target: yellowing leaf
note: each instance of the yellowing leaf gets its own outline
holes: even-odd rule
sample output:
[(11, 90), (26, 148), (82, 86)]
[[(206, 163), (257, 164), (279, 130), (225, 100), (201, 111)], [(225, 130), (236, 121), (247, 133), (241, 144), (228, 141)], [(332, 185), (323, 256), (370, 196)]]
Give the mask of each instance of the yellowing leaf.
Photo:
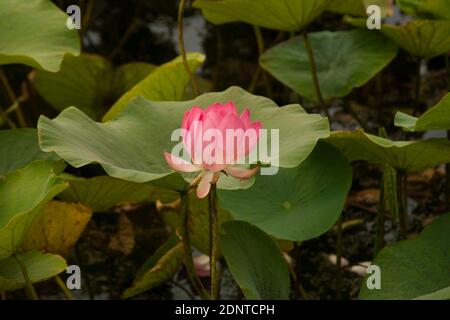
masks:
[(50, 201), (47, 205), (43, 212), (35, 221), (27, 235), (23, 244), (23, 249), (28, 250), (42, 250), (47, 252), (66, 256), (71, 248), (75, 245), (85, 228), (92, 215), (92, 210), (84, 205), (75, 203), (69, 203), (58, 201)]

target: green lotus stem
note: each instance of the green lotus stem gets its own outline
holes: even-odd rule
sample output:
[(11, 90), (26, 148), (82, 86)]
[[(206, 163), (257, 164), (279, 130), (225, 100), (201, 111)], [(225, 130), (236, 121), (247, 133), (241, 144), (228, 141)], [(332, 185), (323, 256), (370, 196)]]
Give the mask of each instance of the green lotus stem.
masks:
[(3, 70), (0, 67), (0, 81), (2, 84), (7, 94), (11, 104), (17, 103), (16, 114), (19, 124), (22, 128), (28, 127), (26, 122), (20, 106), (20, 104), (16, 97), (8, 80)]
[(384, 234), (385, 212), (385, 202), (384, 177), (384, 173), (381, 181), (380, 192), (377, 216), (376, 231), (376, 235), (374, 247), (374, 258), (378, 253), (382, 248), (383, 248), (385, 244), (384, 239)]
[(188, 229), (189, 217), (188, 211), (189, 207), (189, 195), (187, 191), (180, 193), (181, 197), (181, 214), (183, 223), (180, 229), (185, 256), (184, 262), (189, 279), (197, 294), (203, 299), (210, 299), (207, 292), (197, 275), (194, 264), (192, 254), (192, 248), (190, 242)]
[[(445, 192), (445, 201), (446, 211), (448, 212), (450, 209), (450, 165), (448, 162), (445, 166), (446, 171)], [(445, 53), (445, 62), (447, 73), (447, 79), (448, 83), (447, 87), (450, 92), (450, 66), (449, 55)], [(450, 130), (448, 130), (447, 133), (447, 139), (449, 139), (450, 141)]]
[(345, 109), (348, 113), (350, 113), (360, 126), (365, 132), (369, 132), (369, 128), (367, 122), (364, 121), (353, 108), (350, 101), (348, 99), (344, 99), (343, 101), (343, 105)]
[(66, 285), (59, 275), (56, 275), (54, 278), (56, 282), (64, 294), (67, 300), (75, 300), (74, 296), (73, 295), (67, 287)]
[(93, 9), (94, 4), (95, 0), (88, 0), (86, 4), (84, 10), (84, 14), (82, 22), (82, 30), (81, 28), (82, 35), (86, 33), (92, 15)]
[(189, 289), (188, 289), (180, 283), (177, 281), (173, 280), (169, 281), (175, 286), (184, 292), (185, 292), (188, 297), (192, 300), (196, 300), (192, 293), (191, 293)]
[(416, 75), (415, 91), (414, 95), (415, 101), (415, 106), (413, 111), (413, 115), (415, 116), (419, 113), (421, 104), (421, 65), (423, 60), (419, 58), (417, 62)]
[[(264, 53), (265, 49), (265, 45), (263, 36), (261, 30), (258, 26), (253, 26), (253, 27), (257, 44), (258, 52), (259, 56), (260, 56)], [(263, 71), (262, 74), (265, 87), (268, 96), (273, 97), (272, 92), (268, 77), (267, 76), (266, 72)], [(259, 65), (258, 63), (258, 68), (260, 68)]]
[(342, 213), (337, 222), (337, 227), (336, 248), (336, 264), (337, 268), (336, 281), (336, 299), (339, 300), (341, 299), (341, 270), (342, 252), (343, 232), (342, 228), (343, 218), (343, 213)]
[(259, 65), (258, 64), (257, 68), (254, 73), (252, 77), (252, 79), (250, 84), (247, 90), (249, 92), (253, 94), (260, 76), (262, 70), (261, 69)]
[(407, 201), (406, 180), (407, 176), (406, 171), (402, 170), (397, 170), (397, 194), (399, 213), (400, 236), (402, 239), (406, 238), (407, 232)]
[(302, 285), (299, 279), (300, 270), (299, 265), (300, 254), (299, 253), (300, 247), (298, 243), (294, 241), (294, 257), (296, 262), (295, 266), (295, 270), (291, 263), (287, 263), (289, 271), (295, 287), (294, 287), (297, 297), (301, 295), (301, 297), (305, 300), (309, 300), (310, 297)]
[(330, 117), (327, 106), (323, 98), (321, 91), (318, 77), (317, 72), (317, 68), (314, 56), (313, 48), (312, 47), (307, 33), (306, 31), (302, 33), (304, 40), (305, 47), (307, 51), (309, 62), (311, 68), (311, 72), (313, 80), (313, 84), (317, 99), (318, 99), (322, 110), (329, 119)]
[(209, 195), (210, 224), (210, 262), (211, 284), (211, 296), (213, 300), (219, 299), (219, 295), (218, 262), (219, 258), (218, 237), (218, 232), (219, 226), (217, 210), (217, 188), (215, 183), (211, 183), (211, 189)]
[(29, 277), (28, 271), (27, 271), (26, 267), (20, 259), (15, 253), (13, 256), (19, 265), (26, 283), (26, 290), (25, 290), (28, 297), (33, 300), (39, 300), (39, 297), (33, 286), (33, 285)]
[(88, 293), (89, 299), (91, 300), (95, 300), (95, 297), (93, 288), (92, 288), (89, 274), (84, 266), (84, 264), (80, 250), (80, 242), (76, 242), (74, 249), (75, 257), (76, 264), (79, 265), (82, 270), (86, 270), (84, 274), (84, 278)]
[(11, 129), (13, 129), (17, 128), (16, 124), (13, 122), (9, 116), (9, 114), (8, 110), (4, 110), (0, 105), (0, 118), (4, 118), (2, 119), (8, 124)]
[[(446, 211), (447, 213), (450, 209), (450, 164), (448, 163), (446, 164), (445, 165), (445, 173), (446, 171), (445, 178), (445, 205)], [(447, 131), (447, 139), (450, 140), (450, 131)]]
[(180, 53), (181, 54), (183, 63), (186, 70), (192, 83), (194, 90), (197, 96), (201, 94), (200, 86), (198, 82), (198, 81), (193, 73), (190, 69), (187, 59), (184, 42), (183, 21), (185, 5), (186, 1), (184, 0), (180, 0), (178, 11), (178, 45)]

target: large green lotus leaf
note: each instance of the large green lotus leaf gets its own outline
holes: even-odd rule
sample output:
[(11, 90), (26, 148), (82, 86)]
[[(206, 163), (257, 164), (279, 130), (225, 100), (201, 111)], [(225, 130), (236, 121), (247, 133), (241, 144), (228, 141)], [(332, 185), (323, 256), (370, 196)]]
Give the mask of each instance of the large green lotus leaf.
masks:
[(450, 130), (450, 93), (448, 93), (440, 100), (438, 104), (428, 110), (422, 115), (418, 118), (401, 112), (397, 112), (395, 116), (395, 125), (401, 127), (406, 131), (416, 131), (439, 130)]
[(80, 53), (80, 43), (77, 30), (69, 30), (66, 26), (67, 15), (59, 9), (50, 0), (29, 0), (25, 1), (9, 0), (0, 0), (0, 65), (6, 64), (19, 63), (25, 64), (29, 66), (54, 72), (59, 70), (63, 57), (67, 52), (76, 55)]
[[(309, 34), (310, 42), (314, 52), (319, 82), (323, 98), (327, 99), (346, 96), (355, 88), (363, 85), (372, 78), (393, 60), (397, 52), (397, 46), (391, 41), (378, 33), (365, 30), (350, 30), (336, 32), (322, 31)], [(260, 58), (261, 66), (280, 81), (301, 95), (313, 101), (317, 101), (308, 55), (303, 37), (298, 36), (280, 44), (266, 51)]]
[(179, 268), (182, 262), (184, 255), (183, 245), (178, 240), (177, 236), (174, 234), (168, 238), (144, 264), (133, 283), (131, 287), (125, 290), (122, 296), (123, 299), (127, 299), (136, 295), (142, 293), (162, 284), (167, 281), (170, 280)]
[[(191, 191), (188, 198), (189, 203), (188, 206), (188, 228), (190, 241), (192, 245), (200, 251), (206, 254), (210, 254), (209, 227), (209, 219), (210, 215), (209, 210), (208, 199), (198, 199), (194, 192)], [(179, 200), (175, 202), (167, 204), (160, 204), (157, 208), (164, 221), (174, 230), (176, 230), (182, 226), (184, 222), (180, 209), (180, 202)], [(231, 219), (230, 214), (219, 205), (218, 212), (218, 218), (220, 224)]]
[(450, 143), (447, 139), (437, 138), (415, 141), (394, 141), (366, 133), (361, 130), (351, 132), (335, 132), (326, 140), (339, 149), (347, 158), (350, 162), (360, 160), (364, 160), (373, 163), (382, 165), (387, 164), (396, 169), (411, 171), (417, 171), (440, 164), (450, 162)]
[(58, 255), (46, 254), (36, 251), (18, 253), (16, 257), (11, 257), (1, 260), (0, 261), (0, 291), (11, 291), (20, 289), (26, 286), (26, 282), (21, 269), (20, 265), (17, 260), (18, 258), (26, 268), (30, 281), (33, 283), (44, 281), (53, 277), (64, 271), (67, 267), (66, 261)]
[(49, 161), (36, 161), (21, 169), (16, 170), (0, 180), (0, 259), (11, 256), (21, 244), (27, 232), (48, 201), (67, 187), (65, 181), (54, 174), (54, 163)]
[[(241, 113), (246, 106), (250, 109), (252, 119), (262, 121), (263, 129), (279, 129), (279, 167), (295, 167), (305, 159), (314, 148), (318, 140), (329, 136), (329, 124), (327, 119), (315, 114), (309, 115), (298, 105), (291, 105), (280, 108), (270, 99), (253, 95), (238, 87), (232, 87), (222, 92), (204, 94), (193, 100), (181, 102), (153, 102), (137, 96), (114, 120), (104, 123), (96, 123), (75, 107), (66, 109), (55, 119), (51, 120), (43, 116), (39, 119), (38, 130), (41, 148), (48, 152), (54, 151), (72, 165), (78, 167), (94, 162), (100, 163), (108, 174), (114, 177), (135, 182), (146, 182), (163, 177), (173, 172), (166, 162), (163, 155), (165, 151), (170, 152), (175, 144), (171, 139), (172, 130), (180, 128), (185, 111), (194, 106), (205, 108), (215, 102), (225, 103), (232, 100)], [(219, 184), (219, 187), (233, 188), (229, 184)], [(270, 144), (271, 133), (269, 132), (268, 139)]]
[(449, 237), (450, 223), (450, 214), (446, 214), (438, 218), (421, 233), (416, 239), (401, 241), (385, 248), (378, 254), (373, 263), (375, 265), (379, 266), (381, 270), (381, 289), (377, 290), (369, 290), (365, 285), (367, 280), (363, 280), (359, 298), (366, 299), (445, 299), (450, 299), (450, 241)]
[[(404, 24), (400, 25), (382, 24), (380, 31), (385, 35), (393, 40), (402, 48), (412, 55), (422, 58), (429, 59), (442, 54), (448, 53), (450, 50), (450, 21), (444, 20), (411, 20)], [(366, 20), (358, 18), (345, 17), (345, 21), (355, 26), (366, 28)]]
[(9, 173), (15, 170), (23, 167), (34, 160), (58, 160), (59, 158), (56, 154), (43, 152), (39, 147), (36, 129), (14, 129), (10, 130), (0, 130), (0, 177), (4, 176)]
[(280, 249), (276, 243), (265, 233), (256, 227), (244, 221), (230, 221), (222, 224), (220, 235), (220, 246), (230, 271), (236, 281), (247, 299), (280, 300), (285, 300), (289, 298), (290, 286), (290, 281), (288, 267)]
[(373, 5), (378, 5), (381, 10), (381, 17), (389, 16), (393, 14), (392, 4), (392, 0), (333, 0), (328, 3), (327, 7), (327, 11), (329, 11), (341, 14), (346, 14), (354, 16), (365, 16), (367, 15), (366, 11), (368, 6)]
[(40, 95), (59, 111), (63, 110), (68, 107), (74, 105), (90, 116), (99, 120), (114, 103), (123, 94), (153, 71), (156, 67), (150, 64), (142, 63), (131, 63), (116, 68), (106, 59), (97, 55), (83, 54), (79, 56), (67, 55), (64, 59), (60, 71), (56, 73), (42, 70), (35, 73), (34, 80), (34, 84)]
[(443, 289), (427, 294), (414, 298), (414, 300), (450, 300), (450, 286)]
[(223, 0), (219, 1), (211, 0), (196, 0), (192, 6), (201, 9), (203, 14), (207, 20), (215, 24), (221, 24), (239, 21), (271, 29), (287, 31), (297, 31), (305, 27), (314, 20), (325, 10), (328, 0), (231, 0)]
[(130, 62), (120, 66), (115, 69), (115, 78), (114, 78), (112, 91), (115, 95), (115, 99), (120, 97), (121, 95), (130, 90), (138, 83), (147, 77), (151, 73), (157, 70), (158, 66), (149, 63), (141, 62)]
[(446, 19), (450, 19), (450, 0), (397, 0), (397, 4), (401, 10), (412, 16), (430, 16), (436, 18)]
[[(178, 57), (173, 60), (160, 66), (153, 72), (126, 92), (111, 108), (103, 118), (103, 121), (108, 121), (116, 117), (127, 105), (134, 97), (141, 96), (153, 101), (178, 101), (183, 100), (186, 88), (190, 80), (189, 76), (186, 70), (181, 57)], [(188, 53), (187, 60), (191, 71), (195, 71), (205, 60), (205, 55), (198, 53)]]
[(106, 211), (115, 205), (127, 202), (140, 202), (161, 200), (166, 202), (173, 201), (178, 198), (178, 193), (149, 185), (132, 182), (115, 178), (108, 176), (101, 176), (90, 178), (84, 178), (64, 175), (63, 177), (69, 182), (69, 187), (61, 193), (58, 197), (67, 202), (80, 202), (86, 205), (96, 212)]
[(257, 176), (255, 183), (250, 189), (236, 191), (220, 190), (219, 195), (220, 202), (224, 209), (228, 210), (235, 219), (247, 221), (255, 225), (267, 233), (281, 239), (296, 241), (307, 240), (319, 236), (331, 228), (340, 215), (352, 181), (352, 170), (346, 159), (338, 150), (327, 144), (321, 142), (305, 161), (295, 168), (281, 168), (275, 176)]

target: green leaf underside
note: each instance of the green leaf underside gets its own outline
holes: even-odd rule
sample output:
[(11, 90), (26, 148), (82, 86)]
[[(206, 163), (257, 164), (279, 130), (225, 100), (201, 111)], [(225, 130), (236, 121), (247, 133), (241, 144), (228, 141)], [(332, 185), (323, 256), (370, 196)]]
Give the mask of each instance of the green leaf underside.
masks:
[(13, 129), (9, 130), (0, 130), (0, 177), (4, 176), (13, 171), (23, 167), (29, 163), (36, 160), (58, 160), (59, 158), (56, 154), (43, 152), (39, 147), (36, 129)]
[[(381, 290), (368, 290), (364, 284), (361, 288), (360, 298), (365, 299), (429, 299), (433, 298), (440, 299), (450, 299), (450, 293), (449, 289), (450, 283), (450, 248), (448, 240), (448, 232), (450, 228), (450, 214), (446, 214), (438, 218), (421, 233), (416, 239), (401, 241), (385, 248), (380, 252), (373, 263), (381, 268)], [(366, 278), (361, 283), (366, 284)]]
[[(108, 121), (117, 117), (120, 113), (130, 102), (134, 97), (141, 96), (153, 101), (179, 101), (183, 100), (186, 88), (190, 80), (188, 73), (187, 73), (181, 57), (178, 57), (167, 63), (162, 65), (144, 79), (135, 85), (120, 98), (103, 117), (104, 122)], [(187, 59), (190, 70), (194, 72), (205, 60), (205, 55), (198, 53), (188, 53)]]
[[(314, 53), (319, 82), (323, 98), (328, 99), (346, 96), (355, 88), (365, 84), (393, 60), (397, 52), (397, 46), (390, 40), (375, 32), (359, 29), (355, 30), (331, 32), (327, 31), (316, 32), (308, 34)], [(308, 55), (303, 37), (299, 36), (273, 47), (260, 56), (260, 63), (263, 68), (284, 84), (299, 94), (312, 101), (317, 101)]]
[(0, 5), (0, 65), (6, 64), (21, 63), (29, 66), (54, 72), (59, 70), (64, 55), (67, 53), (78, 55), (80, 51), (80, 42), (77, 30), (69, 30), (66, 26), (67, 15), (49, 0), (29, 0), (25, 1), (7, 0), (1, 0)]
[[(64, 271), (68, 267), (64, 259), (58, 255), (46, 254), (35, 251), (28, 252), (17, 254), (17, 258), (23, 263), (27, 270), (28, 275), (32, 283), (35, 283), (43, 281), (55, 276)], [(0, 291), (10, 291), (17, 290), (26, 286), (26, 283), (20, 266), (15, 257), (10, 257), (0, 261)]]
[[(140, 97), (134, 99), (115, 120), (104, 123), (96, 123), (76, 108), (67, 108), (54, 121), (42, 116), (39, 120), (38, 131), (41, 148), (46, 152), (54, 151), (72, 165), (78, 167), (94, 162), (100, 163), (107, 173), (113, 177), (136, 182), (146, 182), (164, 177), (172, 172), (164, 158), (164, 152), (170, 152), (176, 143), (171, 141), (172, 132), (180, 127), (185, 111), (195, 106), (205, 108), (216, 102), (225, 103), (232, 100), (241, 113), (246, 106), (250, 109), (252, 120), (261, 120), (264, 129), (279, 129), (279, 166), (284, 167), (294, 167), (306, 159), (320, 138), (329, 137), (329, 125), (327, 119), (317, 115), (309, 115), (298, 105), (291, 105), (280, 108), (271, 100), (260, 96), (255, 96), (238, 87), (232, 87), (223, 92), (204, 94), (191, 101), (177, 102), (153, 102)], [(235, 179), (235, 185), (219, 183), (219, 187), (236, 188), (242, 184)], [(270, 131), (268, 136), (269, 144), (271, 136)], [(248, 187), (248, 182), (243, 185)]]
[(77, 57), (68, 54), (64, 59), (60, 71), (56, 73), (45, 71), (37, 71), (33, 81), (38, 93), (57, 110), (61, 111), (70, 106), (76, 106), (91, 117), (99, 120), (118, 98), (138, 82), (142, 80), (149, 74), (154, 71), (156, 67), (150, 64), (137, 62), (126, 64), (116, 68), (106, 59), (100, 56), (91, 54), (82, 54)]
[(67, 187), (66, 183), (55, 175), (53, 169), (54, 163), (47, 161), (36, 161), (21, 169), (16, 170), (0, 180), (0, 259), (6, 258), (12, 255), (21, 244), (27, 232), (35, 219), (41, 212), (47, 202)]
[(392, 15), (391, 0), (333, 0), (328, 3), (327, 7), (327, 11), (329, 11), (342, 14), (346, 14), (354, 16), (365, 16), (367, 15), (366, 11), (369, 5), (378, 5), (381, 9), (381, 16), (382, 18), (388, 15)]
[(209, 0), (196, 0), (193, 5), (196, 8), (201, 9), (203, 14), (207, 20), (215, 24), (221, 24), (240, 21), (262, 27), (279, 30), (288, 31), (297, 31), (302, 29), (313, 21), (325, 10), (328, 0), (223, 0), (219, 1)]
[(134, 281), (132, 286), (124, 291), (122, 298), (127, 299), (144, 292), (152, 289), (164, 283), (172, 278), (181, 265), (184, 254), (182, 243), (178, 241), (178, 237), (174, 234), (168, 238), (164, 244), (159, 247), (155, 253), (147, 260)]
[(220, 247), (223, 253), (229, 269), (247, 299), (252, 300), (266, 299), (275, 300), (285, 300), (289, 298), (290, 287), (290, 283), (288, 267), (277, 244), (266, 234), (255, 226), (243, 221), (230, 221), (222, 224), (220, 235)]
[(428, 110), (422, 115), (418, 118), (401, 112), (396, 112), (394, 124), (397, 126), (401, 127), (406, 131), (417, 131), (440, 130), (450, 130), (450, 93), (447, 93), (436, 105)]
[(397, 0), (397, 4), (401, 10), (412, 16), (440, 18), (443, 19), (450, 19), (450, 0)]
[[(382, 33), (396, 42), (399, 46), (412, 55), (418, 57), (426, 59), (430, 59), (439, 55), (444, 54), (450, 51), (450, 21), (446, 20), (412, 20), (398, 26), (387, 24), (382, 24), (380, 31)], [(347, 17), (344, 20), (355, 26), (366, 28), (366, 20), (364, 19)]]
[(309, 157), (296, 168), (286, 169), (281, 168), (275, 176), (258, 176), (254, 184), (250, 189), (235, 191), (220, 190), (219, 197), (221, 205), (232, 214), (234, 218), (252, 223), (269, 234), (277, 238), (295, 241), (303, 241), (319, 236), (331, 228), (341, 213), (345, 201), (346, 195), (350, 188), (352, 180), (352, 170), (346, 159), (342, 156), (338, 150), (325, 143), (319, 143), (315, 150), (311, 153)]
[(450, 300), (450, 286), (443, 289), (436, 291), (432, 293), (427, 294), (414, 298), (414, 300)]
[(394, 141), (365, 133), (361, 129), (353, 132), (335, 132), (326, 140), (339, 149), (347, 158), (350, 162), (362, 160), (381, 165), (387, 164), (396, 169), (411, 171), (417, 171), (450, 161), (450, 143), (447, 139), (435, 138), (426, 140), (414, 141)]
[(61, 193), (58, 197), (67, 202), (80, 202), (86, 205), (96, 212), (106, 211), (116, 205), (128, 202), (136, 202), (134, 203), (160, 200), (166, 202), (172, 201), (178, 198), (178, 193), (169, 191), (146, 184), (141, 184), (115, 178), (108, 176), (101, 176), (90, 178), (83, 178), (71, 176), (63, 176), (69, 183), (69, 187)]

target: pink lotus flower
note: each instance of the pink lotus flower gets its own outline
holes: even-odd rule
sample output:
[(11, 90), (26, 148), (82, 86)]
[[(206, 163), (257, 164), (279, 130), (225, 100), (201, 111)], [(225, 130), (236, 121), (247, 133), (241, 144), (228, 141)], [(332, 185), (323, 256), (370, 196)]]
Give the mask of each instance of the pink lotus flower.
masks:
[(257, 172), (259, 168), (248, 169), (238, 166), (254, 149), (259, 139), (261, 125), (260, 121), (251, 122), (250, 112), (247, 108), (239, 115), (235, 105), (231, 101), (225, 104), (215, 103), (204, 110), (196, 106), (186, 112), (181, 124), (183, 148), (190, 155), (191, 162), (185, 160), (166, 152), (165, 158), (170, 167), (176, 171), (185, 172), (200, 172), (199, 177), (193, 181), (198, 182), (197, 196), (202, 199), (208, 195), (212, 183), (216, 183), (220, 176), (220, 171), (239, 179), (247, 179)]

